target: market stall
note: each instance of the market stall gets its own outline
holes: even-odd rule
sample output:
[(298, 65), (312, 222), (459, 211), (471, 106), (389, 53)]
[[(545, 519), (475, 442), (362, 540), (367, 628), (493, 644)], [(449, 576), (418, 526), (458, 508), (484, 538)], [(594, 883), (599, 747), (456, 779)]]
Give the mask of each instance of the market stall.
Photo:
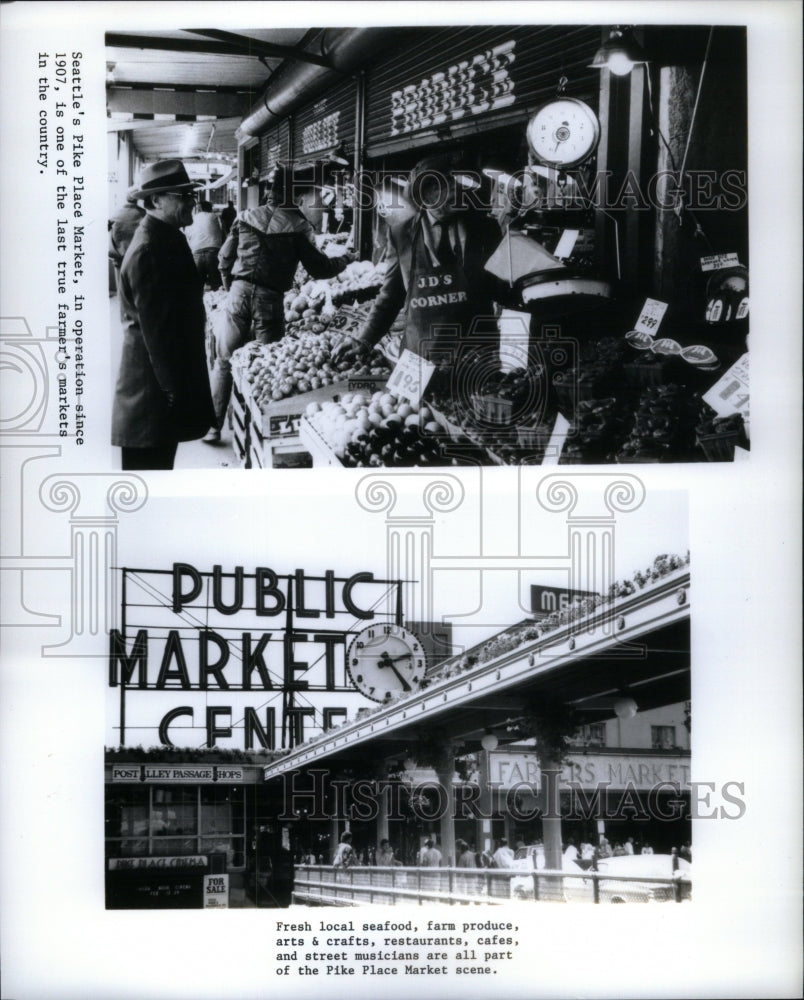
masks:
[[(725, 99), (744, 106), (743, 31), (727, 28), (643, 29), (537, 26), (489, 26), (480, 28), (440, 28), (401, 36), (381, 60), (367, 59), (357, 75), (326, 90), (271, 95), (287, 101), (285, 115), (272, 117), (260, 139), (258, 176), (286, 156), (297, 165), (321, 156), (340, 166), (322, 197), (317, 242), (329, 254), (353, 250), (361, 257), (338, 279), (313, 283), (302, 273), (286, 301), (287, 343), (270, 349), (248, 345), (236, 360), (235, 422), (243, 464), (426, 465), (729, 461), (745, 455), (749, 445), (747, 211), (744, 186), (745, 134), (727, 125), (718, 111)], [(465, 190), (470, 210), (498, 222), (498, 247), (484, 265), (501, 287), (491, 330), (469, 330), (436, 378), (400, 350), (404, 311), (367, 364), (337, 368), (330, 357), (344, 337), (359, 336), (383, 281), (388, 225), (415, 211), (406, 187), (410, 170), (422, 157), (448, 153), (470, 179)]]
[(284, 296), (286, 335), (277, 343), (263, 344), (253, 341), (234, 353), (232, 358), (233, 390), (231, 417), (236, 456), (246, 468), (303, 467), (313, 464), (309, 452), (301, 443), (299, 433), (301, 419), (310, 404), (334, 400), (351, 391), (373, 391), (387, 382), (391, 367), (385, 356), (378, 352), (364, 364), (335, 363), (332, 351), (347, 337), (359, 330), (366, 315), (365, 301), (377, 292), (383, 273), (368, 262), (354, 261), (336, 279), (312, 281), (300, 266), (293, 289)]

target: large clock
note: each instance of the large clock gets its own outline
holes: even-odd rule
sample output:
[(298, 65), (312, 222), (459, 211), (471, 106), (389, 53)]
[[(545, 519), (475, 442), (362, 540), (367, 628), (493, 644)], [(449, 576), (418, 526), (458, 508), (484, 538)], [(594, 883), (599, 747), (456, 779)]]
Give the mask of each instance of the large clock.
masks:
[(415, 634), (401, 626), (393, 624), (376, 624), (363, 629), (354, 638), (348, 648), (346, 662), (349, 675), (355, 687), (368, 698), (378, 702), (386, 702), (396, 695), (409, 693), (419, 688), (425, 672), (425, 659), (423, 647)]
[(540, 108), (533, 116), (528, 124), (526, 132), (529, 145), (534, 154), (542, 163), (563, 169), (578, 166), (594, 153), (600, 138), (600, 126), (598, 118), (590, 107), (581, 100), (568, 97), (559, 97)]

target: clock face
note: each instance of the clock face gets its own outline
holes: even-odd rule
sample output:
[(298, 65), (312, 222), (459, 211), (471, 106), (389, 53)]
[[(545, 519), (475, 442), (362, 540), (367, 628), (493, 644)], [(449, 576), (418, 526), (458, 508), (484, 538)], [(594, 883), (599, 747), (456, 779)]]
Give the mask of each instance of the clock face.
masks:
[(419, 688), (425, 672), (425, 660), (424, 651), (416, 635), (401, 626), (390, 624), (377, 624), (364, 629), (355, 636), (347, 651), (347, 669), (354, 686), (372, 701), (383, 702), (398, 694), (408, 693)]
[(600, 127), (597, 117), (590, 107), (583, 102), (573, 98), (559, 98), (542, 107), (531, 119), (527, 128), (527, 139), (534, 154), (542, 163), (563, 168), (576, 166), (591, 156), (597, 146), (600, 136)]

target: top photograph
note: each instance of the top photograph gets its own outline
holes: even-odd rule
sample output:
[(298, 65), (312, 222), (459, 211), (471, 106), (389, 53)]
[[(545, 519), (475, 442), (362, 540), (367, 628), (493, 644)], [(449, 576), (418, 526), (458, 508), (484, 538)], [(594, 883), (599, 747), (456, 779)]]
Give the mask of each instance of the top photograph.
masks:
[(746, 28), (741, 26), (511, 25), (108, 32), (105, 36), (109, 198), (108, 238), (113, 447), (126, 470), (217, 468), (279, 469), (731, 462), (750, 455)]

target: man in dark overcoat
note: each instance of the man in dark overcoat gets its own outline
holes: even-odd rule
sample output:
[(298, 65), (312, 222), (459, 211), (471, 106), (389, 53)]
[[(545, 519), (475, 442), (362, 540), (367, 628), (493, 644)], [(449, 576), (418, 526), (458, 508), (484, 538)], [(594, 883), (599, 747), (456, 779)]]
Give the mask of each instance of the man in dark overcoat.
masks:
[(113, 406), (112, 444), (122, 448), (123, 470), (172, 469), (179, 442), (201, 438), (214, 418), (205, 351), (205, 321), (203, 286), (182, 228), (193, 223), (194, 188), (180, 160), (162, 160), (144, 168), (136, 194), (147, 211), (128, 249), (121, 268), (120, 292), (123, 321), (123, 347)]

